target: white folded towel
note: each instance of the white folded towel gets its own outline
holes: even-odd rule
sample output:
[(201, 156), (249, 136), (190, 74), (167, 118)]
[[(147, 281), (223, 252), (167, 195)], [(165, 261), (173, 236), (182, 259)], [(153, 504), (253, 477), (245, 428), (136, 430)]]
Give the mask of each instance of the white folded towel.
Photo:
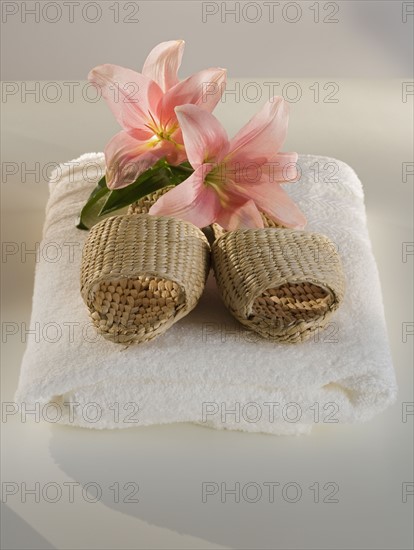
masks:
[[(106, 341), (95, 333), (80, 295), (79, 282), (81, 251), (88, 232), (75, 229), (76, 218), (100, 175), (95, 167), (105, 168), (103, 154), (88, 154), (62, 166), (52, 177), (40, 258), (36, 271), (30, 337), (23, 361), (16, 399), (26, 407), (37, 407), (40, 417), (48, 421), (97, 428), (119, 428), (177, 422), (193, 422), (213, 427), (279, 434), (307, 433), (315, 423), (365, 421), (388, 406), (396, 397), (396, 384), (388, 344), (378, 274), (368, 235), (362, 187), (354, 171), (342, 162), (323, 157), (301, 156), (302, 178), (286, 188), (308, 217), (308, 230), (323, 233), (336, 243), (343, 262), (346, 279), (346, 293), (344, 303), (325, 330), (309, 341), (301, 344), (285, 345), (264, 341), (237, 323), (221, 303), (212, 275), (197, 308), (163, 335), (148, 343), (127, 348)], [(56, 246), (61, 254), (46, 253)]]

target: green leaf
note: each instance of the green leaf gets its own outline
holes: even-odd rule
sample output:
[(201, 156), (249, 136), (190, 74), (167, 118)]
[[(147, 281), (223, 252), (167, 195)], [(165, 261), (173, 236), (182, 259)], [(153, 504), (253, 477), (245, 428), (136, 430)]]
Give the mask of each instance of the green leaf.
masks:
[(89, 229), (95, 224), (114, 212), (127, 206), (151, 193), (168, 186), (177, 185), (189, 177), (193, 171), (192, 167), (187, 163), (173, 167), (168, 165), (164, 159), (156, 163), (153, 167), (145, 172), (133, 183), (125, 188), (113, 190), (108, 189), (106, 185), (105, 177), (100, 180), (97, 186), (91, 194), (87, 202), (81, 212), (80, 219), (77, 225), (78, 229)]
[(88, 200), (82, 209), (80, 215), (79, 220), (76, 226), (79, 229), (90, 229), (93, 225), (99, 221), (99, 215), (102, 208), (106, 201), (110, 191), (107, 187), (98, 187), (99, 183), (90, 196)]
[(125, 207), (145, 196), (162, 188), (173, 184), (165, 167), (159, 167), (157, 165), (145, 172), (133, 183), (124, 188), (111, 190), (99, 214), (101, 216)]
[(112, 190), (98, 215), (101, 216), (114, 212), (129, 205), (151, 193), (152, 193), (166, 186), (165, 181), (159, 181), (155, 178), (149, 178), (147, 181), (141, 182), (137, 185), (133, 184), (123, 191), (122, 189), (118, 190)]

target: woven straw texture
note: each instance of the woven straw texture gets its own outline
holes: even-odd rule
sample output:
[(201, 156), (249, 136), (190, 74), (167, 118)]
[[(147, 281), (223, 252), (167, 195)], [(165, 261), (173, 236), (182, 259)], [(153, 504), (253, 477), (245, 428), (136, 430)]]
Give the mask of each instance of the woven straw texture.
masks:
[(304, 341), (327, 323), (331, 315), (339, 306), (343, 298), (344, 290), (344, 280), (340, 259), (333, 243), (323, 235), (288, 229), (265, 228), (240, 230), (226, 233), (213, 243), (212, 250), (214, 271), (221, 296), (226, 306), (236, 319), (265, 338), (280, 342), (292, 343)]
[[(272, 227), (276, 228), (279, 227), (283, 227), (276, 222), (268, 216), (263, 212), (260, 212), (265, 227)], [(216, 223), (215, 223), (211, 226), (214, 236), (214, 238), (217, 239), (221, 237), (223, 235), (227, 233), (227, 231), (223, 227)]]
[(173, 186), (168, 186), (146, 196), (131, 204), (128, 209), (127, 213), (128, 215), (137, 214), (147, 214), (151, 206), (163, 195), (175, 187)]
[[(212, 225), (215, 242), (212, 248), (215, 275), (221, 296), (226, 306), (239, 321), (265, 338), (278, 342), (295, 343), (307, 340), (313, 333), (324, 327), (343, 299), (344, 283), (341, 262), (334, 245), (326, 236), (283, 228), (265, 214), (261, 213), (266, 229), (234, 231), (229, 233), (218, 224)], [(168, 187), (149, 195), (130, 206), (128, 214), (147, 213), (156, 200), (173, 187)]]
[(192, 224), (171, 218), (145, 215), (125, 215), (107, 218), (92, 228), (83, 250), (81, 273), (81, 294), (89, 309), (92, 320), (99, 333), (113, 342), (130, 344), (148, 341), (167, 330), (173, 323), (187, 314), (194, 308), (202, 294), (210, 266), (210, 249), (204, 234)]

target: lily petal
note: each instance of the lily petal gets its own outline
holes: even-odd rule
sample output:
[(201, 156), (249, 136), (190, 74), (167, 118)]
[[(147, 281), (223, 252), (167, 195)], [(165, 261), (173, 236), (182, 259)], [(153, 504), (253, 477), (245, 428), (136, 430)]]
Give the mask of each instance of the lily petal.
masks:
[(249, 163), (256, 162), (259, 166), (266, 162), (273, 160), (282, 146), (287, 134), (288, 122), (288, 104), (284, 101), (282, 97), (275, 97), (264, 105), (264, 106), (236, 135), (230, 142), (230, 148), (229, 161), (242, 165), (248, 161)]
[(151, 114), (158, 119), (158, 105), (163, 94), (158, 84), (147, 77), (132, 70), (115, 65), (107, 64), (96, 67), (90, 71), (88, 78), (90, 82), (100, 89), (103, 96), (122, 128), (126, 130), (139, 129), (145, 129), (148, 123), (154, 123)]
[(220, 207), (218, 196), (210, 186), (204, 184), (205, 175), (215, 166), (204, 165), (195, 170), (186, 180), (174, 188), (158, 199), (156, 203), (150, 208), (149, 214), (160, 216), (172, 216), (192, 223), (201, 228), (211, 224), (216, 220)]
[(225, 209), (221, 209), (216, 220), (222, 227), (230, 231), (245, 228), (263, 228), (264, 226), (263, 220), (253, 200), (247, 200), (241, 197), (240, 198), (232, 197), (232, 206)]
[(270, 182), (285, 183), (291, 183), (297, 181), (300, 176), (300, 170), (297, 164), (298, 154), (294, 152), (282, 152), (284, 153), (279, 153), (270, 161), (261, 166), (261, 170), (262, 174), (266, 174), (268, 177)]
[(208, 162), (220, 163), (229, 149), (229, 142), (227, 134), (225, 130), (215, 116), (209, 112), (203, 110), (199, 106), (188, 104), (176, 108), (175, 110), (182, 133), (186, 152), (189, 162), (195, 169), (204, 163)]
[(186, 152), (183, 145), (182, 147), (175, 145), (172, 142), (166, 141), (162, 144), (165, 150), (165, 158), (167, 162), (171, 165), (176, 166), (186, 161), (187, 161), (187, 157)]
[(167, 150), (162, 142), (154, 148), (149, 141), (142, 141), (134, 137), (132, 132), (121, 131), (110, 140), (105, 149), (106, 171), (106, 182), (109, 189), (119, 189), (127, 186), (135, 181), (139, 175), (155, 164), (159, 159), (166, 156)]
[(181, 63), (185, 42), (182, 40), (171, 41), (163, 42), (154, 47), (147, 57), (142, 70), (142, 74), (157, 83), (164, 93), (179, 82), (177, 73)]
[(166, 92), (160, 103), (160, 118), (162, 125), (166, 128), (174, 125), (177, 120), (174, 110), (177, 106), (188, 104), (194, 104), (205, 110), (211, 112), (215, 107), (223, 94), (226, 78), (226, 70), (221, 68), (210, 68), (197, 73), (180, 82)]
[(306, 225), (306, 218), (302, 212), (296, 204), (285, 191), (280, 184), (274, 182), (262, 181), (261, 183), (244, 186), (240, 185), (238, 188), (239, 192), (252, 199), (260, 210), (264, 212), (275, 221), (284, 226), (303, 230)]

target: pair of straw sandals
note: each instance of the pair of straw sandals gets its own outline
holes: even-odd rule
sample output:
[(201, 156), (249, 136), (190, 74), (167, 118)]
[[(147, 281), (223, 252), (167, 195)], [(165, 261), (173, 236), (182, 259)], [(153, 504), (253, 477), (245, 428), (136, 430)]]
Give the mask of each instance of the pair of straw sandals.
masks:
[(303, 342), (325, 325), (344, 298), (344, 278), (340, 258), (333, 243), (324, 235), (279, 227), (264, 215), (265, 229), (244, 229), (226, 232), (216, 224), (210, 228), (210, 236), (190, 223), (169, 217), (157, 217), (148, 214), (149, 208), (168, 188), (148, 196), (130, 206), (127, 214), (108, 218), (92, 227), (84, 247), (81, 270), (81, 294), (89, 310), (92, 321), (98, 332), (115, 343), (129, 344), (146, 342), (163, 333), (196, 306), (202, 294), (212, 264), (219, 292), (226, 307), (238, 321), (265, 339), (286, 343)]

